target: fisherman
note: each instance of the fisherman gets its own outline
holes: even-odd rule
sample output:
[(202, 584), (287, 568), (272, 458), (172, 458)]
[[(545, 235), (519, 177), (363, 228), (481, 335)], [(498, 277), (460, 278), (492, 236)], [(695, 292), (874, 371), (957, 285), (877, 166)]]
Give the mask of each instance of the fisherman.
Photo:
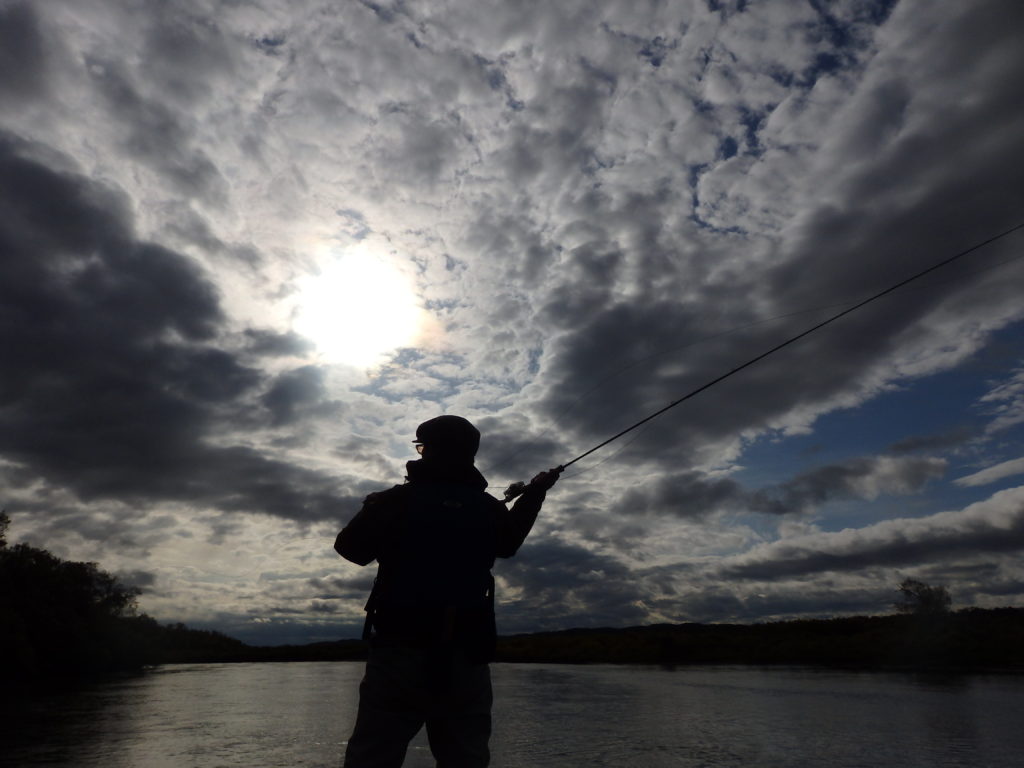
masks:
[(489, 667), (495, 649), (494, 582), (491, 572), (496, 557), (513, 557), (532, 528), (548, 490), (556, 483), (561, 467), (536, 475), (511, 509), (484, 491), (488, 483), (474, 465), (481, 434), (467, 419), (445, 414), (418, 425), (414, 442), (421, 459), (407, 462), (407, 483), (367, 496), (361, 509), (338, 536), (334, 547), (340, 555), (360, 566), (378, 560), (378, 573), (368, 602), (364, 638), (369, 640), (369, 656), (361, 686), (357, 720), (345, 754), (345, 768), (397, 768), (404, 760), (408, 743), (424, 724), (436, 763), (444, 768), (481, 768), (488, 765), (492, 694)]

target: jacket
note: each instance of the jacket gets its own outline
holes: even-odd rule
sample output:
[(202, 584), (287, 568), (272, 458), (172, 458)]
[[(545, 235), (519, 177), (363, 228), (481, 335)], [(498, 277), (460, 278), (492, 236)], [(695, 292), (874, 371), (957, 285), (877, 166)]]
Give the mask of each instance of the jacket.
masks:
[(545, 496), (543, 489), (529, 488), (510, 509), (486, 492), (487, 481), (471, 463), (453, 464), (427, 458), (407, 463), (407, 483), (367, 496), (360, 510), (336, 538), (335, 549), (341, 556), (362, 566), (378, 560), (378, 573), (367, 606), (366, 637), (374, 629), (373, 642), (421, 647), (458, 647), (475, 660), (488, 661), (493, 654), (495, 638), (493, 565), (496, 557), (513, 557), (530, 532)]

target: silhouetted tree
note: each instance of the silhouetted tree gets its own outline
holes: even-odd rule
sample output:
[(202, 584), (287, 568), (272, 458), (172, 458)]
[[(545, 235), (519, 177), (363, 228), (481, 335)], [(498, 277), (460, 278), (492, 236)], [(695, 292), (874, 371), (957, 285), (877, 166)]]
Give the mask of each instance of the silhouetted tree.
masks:
[(907, 578), (900, 584), (898, 591), (901, 597), (894, 603), (895, 607), (899, 612), (907, 614), (935, 616), (949, 612), (951, 605), (951, 598), (947, 589), (942, 586), (932, 586), (918, 580)]
[(149, 616), (137, 614), (136, 601), (142, 590), (122, 583), (95, 563), (68, 561), (25, 543), (8, 546), (6, 536), (10, 521), (6, 514), (0, 511), (0, 663), (13, 677), (30, 678), (40, 675), (60, 675), (140, 667), (147, 664), (181, 661), (232, 660), (242, 658), (248, 648), (240, 641), (215, 632), (192, 630), (183, 625), (162, 626)]
[(8, 660), (38, 671), (68, 672), (77, 669), (96, 669), (117, 666), (120, 647), (121, 621), (135, 613), (138, 588), (121, 585), (114, 576), (100, 569), (96, 563), (64, 561), (45, 550), (22, 543), (0, 548), (0, 644)]

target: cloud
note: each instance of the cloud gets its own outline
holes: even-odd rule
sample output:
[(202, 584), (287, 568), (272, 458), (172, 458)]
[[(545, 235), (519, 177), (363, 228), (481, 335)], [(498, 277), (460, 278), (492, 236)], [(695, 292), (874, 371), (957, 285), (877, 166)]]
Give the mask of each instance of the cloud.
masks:
[(528, 541), (514, 559), (499, 561), (496, 566), (501, 633), (525, 632), (529, 627), (560, 628), (571, 626), (600, 626), (638, 623), (643, 620), (644, 611), (638, 603), (644, 596), (645, 589), (634, 581), (627, 566), (618, 559), (554, 537), (547, 537), (542, 540)]
[(339, 404), (327, 403), (328, 393), (325, 384), (326, 375), (323, 369), (315, 366), (304, 366), (284, 372), (276, 378), (262, 397), (262, 402), (272, 415), (272, 424), (276, 426), (292, 423), (302, 415), (323, 418), (336, 418), (341, 409)]
[(961, 511), (942, 512), (920, 518), (896, 518), (858, 529), (848, 529), (833, 533), (823, 532), (760, 545), (723, 563), (720, 570), (728, 578), (766, 580), (834, 571), (860, 570), (875, 565), (898, 566), (932, 562), (959, 556), (987, 553), (1014, 552), (1024, 548), (1024, 486), (999, 492), (987, 500), (973, 504)]
[(889, 447), (890, 452), (899, 455), (924, 451), (939, 451), (957, 447), (968, 441), (972, 436), (972, 431), (964, 427), (952, 431), (933, 435), (913, 436), (900, 440)]
[(700, 473), (691, 471), (660, 478), (647, 488), (630, 490), (623, 498), (621, 507), (626, 514), (641, 514), (653, 512), (665, 512), (680, 517), (701, 517), (720, 510), (742, 506), (747, 499), (747, 494), (737, 482), (728, 478), (709, 478)]
[(244, 332), (248, 351), (261, 356), (272, 356), (301, 357), (312, 351), (313, 346), (312, 342), (292, 332), (281, 333), (262, 329), (247, 328)]
[(37, 17), (32, 6), (26, 3), (8, 3), (0, 8), (0, 94), (14, 102), (25, 102), (33, 100), (45, 92), (47, 87), (47, 63), (46, 47)]
[(129, 587), (134, 587), (144, 591), (153, 586), (156, 582), (157, 577), (154, 573), (142, 570), (136, 570), (129, 572), (123, 572), (116, 574), (117, 579), (123, 584)]
[[(586, 250), (563, 249), (560, 258), (575, 270), (587, 254), (623, 252), (597, 275), (579, 273), (551, 286), (548, 315), (559, 330), (542, 373), (550, 387), (543, 406), (554, 418), (600, 378), (639, 359), (649, 360), (570, 413), (566, 427), (589, 439), (602, 438), (809, 326), (811, 318), (797, 317), (732, 333), (709, 344), (690, 346), (696, 341), (777, 314), (865, 295), (950, 252), (952, 243), (969, 245), (994, 230), (990, 211), (1008, 211), (1018, 196), (1017, 171), (1005, 166), (1002, 140), (981, 145), (970, 139), (979, 124), (1018, 124), (1022, 118), (1010, 82), (992, 89), (990, 78), (979, 72), (959, 76), (954, 90), (979, 101), (940, 125), (927, 121), (940, 85), (921, 64), (949, 42), (965, 58), (970, 56), (954, 20), (945, 20), (924, 42), (909, 42), (912, 64), (876, 44), (859, 48), (857, 64), (820, 77), (791, 99), (806, 98), (824, 105), (822, 112), (787, 116), (784, 126), (814, 128), (815, 145), (797, 146), (773, 133), (772, 112), (754, 128), (762, 153), (714, 162), (715, 172), (741, 160), (745, 170), (722, 193), (732, 214), (718, 224), (743, 230), (726, 238), (678, 214), (692, 208), (686, 174), (666, 169), (641, 191), (615, 184), (629, 158), (594, 173), (604, 183), (565, 196), (563, 243), (578, 229), (588, 233)], [(681, 406), (676, 421), (687, 428), (655, 429), (633, 451), (649, 461), (661, 454), (702, 461), (714, 446), (729, 451), (729, 435), (777, 424), (787, 425), (872, 396), (888, 381), (946, 368), (982, 344), (985, 335), (961, 336), (953, 346), (942, 329), (967, 313), (1001, 324), (1019, 313), (1010, 293), (981, 275), (940, 286), (874, 305)], [(786, 189), (785, 200), (807, 194), (805, 211), (781, 231), (745, 219), (741, 212), (772, 210), (780, 190), (757, 186), (759, 177), (801, 175)], [(958, 172), (938, 160), (947, 145), (972, 145), (971, 165), (988, 181), (974, 189), (980, 200), (968, 213)], [(913, 41), (914, 13), (900, 5), (878, 35), (881, 40)], [(970, 32), (1009, 54), (1010, 38), (979, 16)], [(741, 90), (729, 97), (737, 113), (721, 112), (742, 136)], [(903, 186), (899, 179), (934, 177), (935, 184)], [(741, 81), (753, 75), (733, 67), (728, 77)], [(852, 39), (864, 39), (869, 17)], [(636, 274), (652, 276), (634, 284), (630, 278)], [(604, 117), (606, 126), (625, 116)], [(656, 117), (648, 134), (659, 134)], [(822, 120), (836, 130), (821, 132)]]
[[(160, 609), (238, 629), (358, 621), (357, 589), (327, 582), (338, 563), (319, 541), (267, 549), (266, 541), (297, 541), (352, 514), (365, 493), (401, 479), (414, 425), (443, 411), (468, 415), (485, 433), (479, 463), (497, 486), (567, 460), (855, 301), (1013, 225), (1024, 207), (1022, 53), (1017, 34), (1024, 9), (1019, 2), (722, 3), (492, 2), (219, 4), (62, 0), (7, 3), (0, 12), (0, 164), (0, 460), (16, 530), (45, 533), (54, 549), (112, 563), (121, 573), (155, 572)], [(865, 570), (815, 527), (838, 501), (858, 520), (884, 520), (892, 497), (914, 495), (915, 510), (942, 508), (950, 462), (968, 455), (976, 468), (999, 438), (999, 462), (1020, 439), (1019, 352), (1011, 339), (1022, 316), (1018, 233), (747, 368), (572, 467), (552, 494), (536, 534), (538, 579), (506, 563), (514, 627), (723, 615), (747, 618), (842, 606), (885, 605), (881, 586), (903, 555), (870, 525)], [(291, 328), (302, 298), (297, 286), (356, 243), (399, 264), (432, 320), (421, 341), (372, 371), (328, 364)], [(812, 543), (844, 563), (811, 592), (803, 575), (725, 578), (711, 565), (793, 544), (812, 568)], [(895, 520), (920, 546), (903, 553), (941, 571), (951, 543)], [(995, 573), (978, 575), (971, 588), (984, 601), (1021, 577), (1006, 560)], [(822, 466), (796, 455), (805, 438), (821, 445)], [(977, 352), (1011, 350), (979, 374)], [(250, 583), (255, 572), (291, 572), (281, 580)], [(141, 562), (174, 550), (175, 567)], [(956, 398), (982, 392), (972, 410)], [(957, 568), (977, 564), (957, 549)]]
[(881, 495), (906, 495), (918, 492), (928, 481), (944, 476), (948, 463), (943, 459), (920, 457), (883, 457), (858, 458), (839, 464), (820, 467), (777, 486), (754, 493), (751, 500), (753, 509), (774, 514), (779, 514), (806, 511), (833, 499), (874, 499)]
[(697, 518), (724, 511), (738, 512), (749, 511), (777, 515), (808, 513), (833, 500), (854, 499), (874, 499), (881, 495), (907, 495), (920, 492), (926, 483), (946, 474), (947, 461), (938, 458), (881, 456), (854, 458), (843, 463), (822, 466), (776, 485), (750, 491), (733, 479), (689, 471), (663, 476), (645, 487), (632, 490), (624, 495), (620, 506), (628, 514), (665, 513), (680, 517)]
[(316, 594), (314, 599), (321, 601), (356, 600), (366, 600), (373, 585), (374, 579), (372, 574), (365, 570), (353, 577), (347, 577), (337, 576), (326, 578), (315, 577), (308, 580), (308, 585), (314, 589)]
[(1007, 477), (1024, 473), (1024, 458), (1020, 458), (1003, 462), (972, 474), (955, 479), (954, 483), (962, 487), (974, 487), (992, 483)]
[[(261, 511), (297, 518), (328, 517), (344, 493), (335, 480), (242, 445), (215, 446), (211, 443), (239, 406), (263, 387), (263, 373), (242, 363), (237, 354), (216, 344), (225, 321), (216, 288), (193, 260), (158, 245), (137, 240), (123, 198), (116, 191), (71, 172), (53, 170), (37, 158), (43, 149), (12, 137), (0, 137), (0, 195), (5, 213), (0, 214), (0, 300), (5, 308), (0, 347), (8, 374), (1, 385), (0, 448), (8, 459), (76, 492), (81, 499), (111, 498), (142, 503), (189, 500), (235, 511)], [(265, 397), (276, 419), (285, 419), (295, 409), (294, 392), (280, 382)]]
[(1018, 370), (1005, 381), (995, 385), (989, 392), (980, 399), (979, 403), (985, 410), (987, 414), (993, 417), (987, 428), (988, 433), (994, 433), (1002, 431), (1024, 422), (1024, 370)]

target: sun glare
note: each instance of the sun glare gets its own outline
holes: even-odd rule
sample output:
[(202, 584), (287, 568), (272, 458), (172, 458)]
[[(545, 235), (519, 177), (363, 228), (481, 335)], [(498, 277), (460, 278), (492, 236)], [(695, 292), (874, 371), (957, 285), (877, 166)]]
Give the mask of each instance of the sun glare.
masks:
[(362, 368), (369, 368), (380, 362), (390, 352), (413, 343), (420, 330), (424, 312), (419, 306), (410, 279), (387, 260), (363, 244), (328, 257), (319, 274), (301, 279), (297, 308), (293, 325), (294, 330), (314, 343), (319, 354), (329, 362), (346, 364)]

